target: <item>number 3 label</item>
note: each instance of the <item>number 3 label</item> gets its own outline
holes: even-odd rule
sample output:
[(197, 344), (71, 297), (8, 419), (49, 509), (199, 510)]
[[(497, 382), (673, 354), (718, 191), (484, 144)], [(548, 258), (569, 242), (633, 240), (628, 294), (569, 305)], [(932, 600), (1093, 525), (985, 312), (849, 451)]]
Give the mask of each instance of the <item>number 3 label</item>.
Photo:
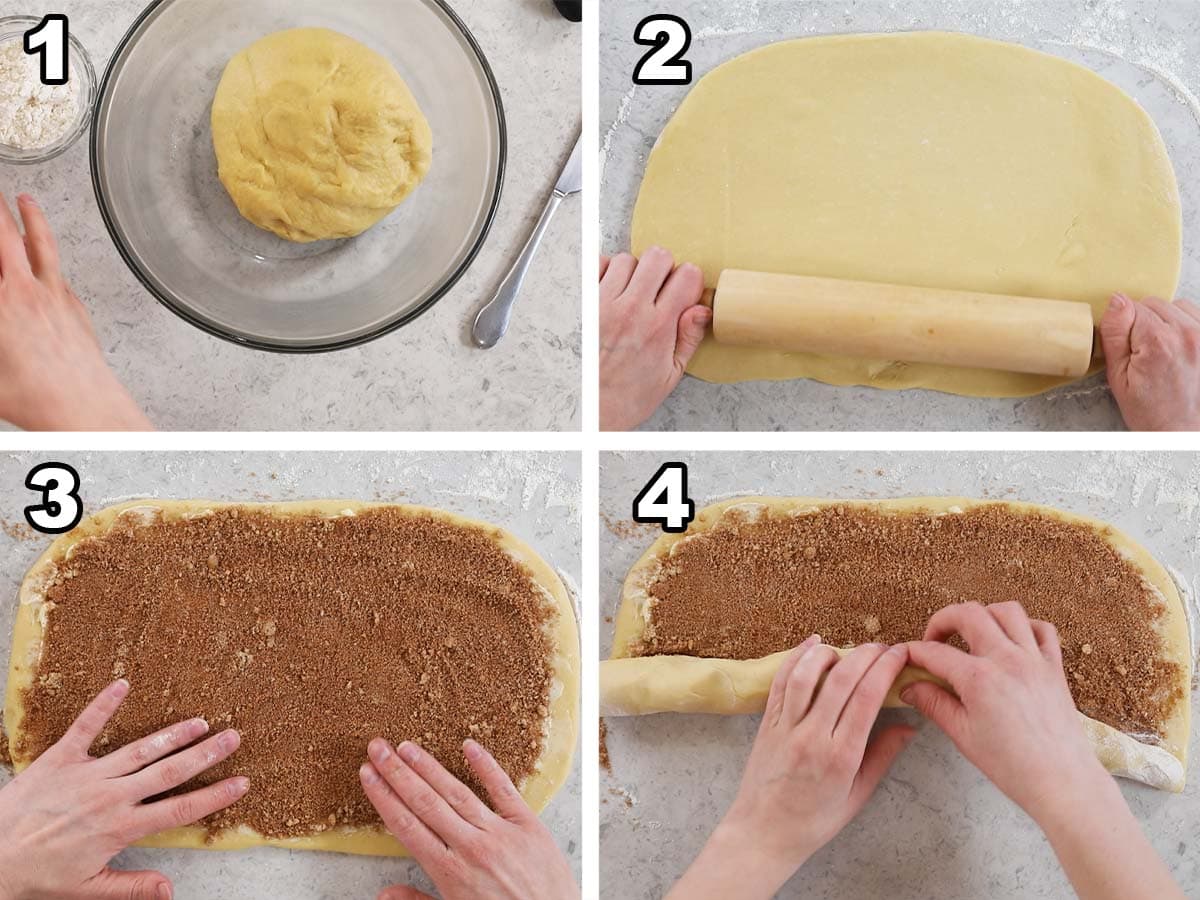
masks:
[(78, 493), (81, 479), (72, 467), (64, 463), (50, 462), (39, 465), (29, 472), (25, 481), (25, 487), (41, 493), (41, 503), (24, 508), (25, 518), (34, 529), (44, 534), (61, 534), (74, 528), (82, 518), (83, 506)]
[(685, 463), (669, 462), (662, 465), (633, 501), (633, 518), (636, 523), (659, 524), (666, 533), (682, 533), (695, 517), (695, 504), (687, 495), (687, 469)]
[(692, 78), (692, 64), (681, 57), (690, 47), (692, 36), (688, 25), (684, 20), (674, 15), (658, 14), (643, 19), (635, 29), (634, 38), (636, 43), (654, 47), (635, 67), (632, 78), (635, 85), (690, 85)]

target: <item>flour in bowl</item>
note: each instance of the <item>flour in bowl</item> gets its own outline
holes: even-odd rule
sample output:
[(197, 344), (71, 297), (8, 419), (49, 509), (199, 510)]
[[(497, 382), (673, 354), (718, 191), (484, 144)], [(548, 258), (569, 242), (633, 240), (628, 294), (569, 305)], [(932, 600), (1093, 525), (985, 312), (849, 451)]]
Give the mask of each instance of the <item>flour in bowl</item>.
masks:
[(19, 150), (37, 150), (51, 146), (63, 138), (76, 125), (79, 109), (79, 94), (77, 83), (72, 80), (65, 85), (45, 86), (40, 79), (39, 56), (26, 54), (20, 40), (11, 40), (0, 45), (0, 143)]

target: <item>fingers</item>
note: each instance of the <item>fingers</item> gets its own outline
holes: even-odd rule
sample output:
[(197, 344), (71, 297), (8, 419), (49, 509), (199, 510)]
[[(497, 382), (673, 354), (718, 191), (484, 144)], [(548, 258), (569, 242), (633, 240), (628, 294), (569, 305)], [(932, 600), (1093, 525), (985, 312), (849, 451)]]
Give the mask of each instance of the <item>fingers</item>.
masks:
[(435, 900), (432, 896), (418, 890), (409, 886), (399, 885), (383, 889), (378, 896), (377, 900), (424, 900)]
[(129, 776), (125, 780), (138, 799), (144, 799), (179, 787), (231, 756), (240, 747), (240, 736), (237, 731), (230, 729), (212, 737), (197, 745), (171, 755)]
[(390, 747), (387, 741), (377, 738), (371, 742), (368, 748), (369, 756), (376, 769), (399, 798), (410, 811), (448, 846), (453, 847), (460, 845), (476, 833), (475, 827), (466, 821), (419, 775)]
[(30, 271), (25, 244), (20, 230), (4, 195), (0, 193), (0, 277), (6, 278), (18, 273)]
[(1006, 641), (1004, 633), (996, 621), (981, 604), (974, 602), (943, 607), (930, 618), (923, 640), (928, 641), (943, 641), (956, 634), (961, 635), (969, 645), (973, 653), (983, 653)]
[(423, 865), (430, 865), (442, 855), (449, 852), (445, 842), (421, 822), (393, 790), (372, 762), (367, 762), (360, 767), (360, 781), (368, 799), (380, 815), (388, 829), (416, 858)]
[(703, 305), (696, 305), (687, 309), (679, 318), (676, 345), (674, 357), (676, 366), (680, 373), (684, 371), (706, 335), (713, 316), (712, 311)]
[(866, 746), (873, 725), (892, 685), (903, 669), (908, 659), (907, 647), (903, 644), (892, 647), (877, 657), (860, 680), (841, 711), (834, 730), (835, 738), (848, 741), (861, 750)]
[(698, 267), (690, 263), (685, 263), (672, 272), (654, 301), (674, 317), (701, 303), (704, 291), (704, 281), (702, 272)]
[(815, 634), (806, 639), (789, 653), (780, 666), (773, 678), (760, 728), (767, 727), (773, 727), (778, 724), (782, 711), (786, 685), (791, 674), (797, 663), (811, 647), (820, 642), (820, 637)]
[(208, 816), (227, 808), (240, 800), (249, 790), (249, 779), (240, 776), (224, 780), (188, 793), (141, 805), (135, 809), (135, 826), (130, 838), (131, 843), (153, 834), (167, 830), (193, 824)]
[(663, 288), (674, 267), (673, 256), (663, 248), (655, 246), (648, 249), (643, 253), (629, 281), (625, 293), (638, 299), (653, 302)]
[(807, 718), (819, 723), (824, 732), (832, 733), (848, 701), (868, 669), (886, 652), (887, 648), (878, 644), (865, 644), (855, 648), (832, 668), (812, 703), (812, 708)]
[(55, 237), (43, 212), (32, 197), (22, 194), (18, 199), (20, 212), (25, 228), (25, 243), (32, 272), (41, 281), (49, 286), (56, 288), (60, 287), (62, 280), (59, 253)]
[(1108, 306), (1099, 323), (1099, 332), (1110, 386), (1124, 385), (1131, 355), (1131, 335), (1136, 313), (1135, 305), (1127, 296), (1118, 293), (1113, 295)]
[(621, 253), (611, 259), (601, 277), (600, 286), (600, 302), (612, 302), (624, 293), (637, 266), (637, 259), (628, 253)]
[(973, 662), (971, 656), (955, 647), (938, 642), (921, 641), (906, 643), (909, 664), (919, 667), (949, 683), (958, 691), (965, 682)]
[(783, 707), (780, 723), (785, 727), (791, 727), (800, 722), (808, 712), (814, 695), (823, 676), (837, 664), (840, 658), (838, 654), (833, 648), (822, 644), (809, 649), (795, 666), (786, 683)]
[(83, 895), (90, 900), (171, 900), (173, 893), (171, 882), (165, 875), (156, 871), (119, 871), (107, 868), (85, 883)]
[(1030, 624), (1034, 634), (1040, 654), (1049, 662), (1056, 664), (1061, 668), (1062, 662), (1061, 645), (1057, 630), (1051, 623), (1039, 620), (1031, 620)]
[[(75, 720), (57, 745), (78, 756), (87, 756), (92, 745), (116, 712), (129, 692), (130, 686), (128, 682), (122, 679), (111, 684), (98, 694)], [(0, 197), (0, 206), (4, 202)]]
[(114, 752), (108, 754), (101, 760), (102, 766), (118, 775), (125, 775), (136, 772), (190, 744), (208, 732), (210, 726), (202, 719), (197, 718), (175, 724), (152, 735), (130, 743)]
[(482, 783), (498, 814), (507, 820), (516, 821), (529, 817), (534, 814), (520, 794), (505, 771), (483, 747), (474, 741), (469, 740), (464, 743), (463, 751), (469, 766)]
[(1175, 301), (1172, 307), (1184, 314), (1196, 324), (1200, 324), (1200, 306), (1198, 306), (1190, 300), (1181, 299)]
[(1038, 647), (1028, 616), (1021, 605), (1015, 602), (1005, 602), (989, 605), (985, 610), (998, 622), (1005, 633), (1012, 641), (1027, 649), (1034, 650)]
[(601, 255), (599, 262), (599, 278), (603, 279), (611, 261), (611, 258), (605, 255)]
[(482, 829), (494, 815), (476, 795), (449, 772), (430, 754), (414, 743), (404, 742), (398, 746), (397, 751), (401, 758), (465, 820)]
[(897, 725), (883, 729), (867, 744), (863, 757), (863, 761), (850, 792), (850, 800), (852, 808), (857, 809), (862, 807), (873, 793), (898, 756), (912, 741), (916, 734), (916, 730), (907, 725)]
[(1151, 311), (1164, 323), (1169, 325), (1184, 324), (1187, 318), (1185, 314), (1175, 309), (1174, 305), (1160, 298), (1151, 296), (1143, 299), (1142, 308)]
[(906, 687), (901, 693), (901, 699), (932, 721), (948, 735), (957, 744), (964, 731), (966, 712), (958, 698), (938, 685), (925, 681), (920, 681)]

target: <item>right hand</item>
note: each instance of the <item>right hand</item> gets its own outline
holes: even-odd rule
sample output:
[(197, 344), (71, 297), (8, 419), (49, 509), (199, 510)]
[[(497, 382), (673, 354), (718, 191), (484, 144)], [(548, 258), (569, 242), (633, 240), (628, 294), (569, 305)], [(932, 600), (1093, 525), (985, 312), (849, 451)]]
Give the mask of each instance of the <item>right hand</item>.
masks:
[(13, 900), (171, 900), (171, 881), (156, 871), (119, 871), (106, 867), (111, 859), (131, 844), (162, 831), (194, 823), (239, 801), (248, 789), (248, 780), (239, 776), (180, 795), (147, 803), (148, 799), (178, 787), (232, 755), (241, 742), (237, 731), (228, 730), (189, 747), (209, 729), (199, 718), (183, 722), (93, 759), (88, 751), (128, 694), (128, 682), (116, 681), (99, 694), (74, 722), (66, 734), (0, 791), (0, 834), (0, 899)]
[[(1066, 680), (1057, 630), (1049, 623), (1029, 618), (1019, 603), (1005, 602), (986, 606), (970, 603), (946, 607), (933, 614), (922, 641), (907, 644), (910, 662), (949, 683), (955, 693), (929, 681), (916, 682), (902, 690), (900, 697), (938, 725), (975, 766), (1035, 820), (1061, 803), (1077, 803), (1080, 788), (1092, 778), (1111, 781), (1088, 743)], [(969, 644), (969, 653), (941, 642), (956, 633)]]
[(1171, 304), (1152, 296), (1139, 304), (1122, 294), (1115, 294), (1100, 323), (1099, 330), (1106, 361), (1108, 381), (1126, 424), (1130, 429), (1147, 431), (1200, 430), (1200, 307), (1184, 299)]

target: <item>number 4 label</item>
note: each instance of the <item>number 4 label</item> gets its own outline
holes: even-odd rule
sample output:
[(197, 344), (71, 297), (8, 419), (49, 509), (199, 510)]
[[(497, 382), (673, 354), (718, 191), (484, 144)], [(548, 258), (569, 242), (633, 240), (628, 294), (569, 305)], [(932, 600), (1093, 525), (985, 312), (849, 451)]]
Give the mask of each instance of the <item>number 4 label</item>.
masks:
[(649, 53), (639, 61), (633, 72), (632, 81), (638, 85), (686, 85), (692, 82), (692, 63), (682, 58), (690, 47), (692, 37), (688, 23), (675, 15), (659, 14), (646, 17), (635, 28), (634, 39), (636, 43), (654, 47)]
[(78, 493), (80, 486), (80, 477), (72, 467), (63, 463), (49, 462), (38, 465), (30, 471), (25, 480), (25, 487), (41, 493), (41, 503), (24, 508), (25, 518), (34, 529), (44, 534), (60, 534), (72, 530), (82, 518), (83, 505)]
[(50, 86), (67, 84), (69, 79), (68, 65), (69, 53), (69, 21), (66, 15), (52, 14), (45, 16), (35, 28), (25, 33), (23, 43), (25, 53), (31, 55), (36, 54), (40, 56), (41, 81), (46, 85)]
[(663, 531), (670, 533), (682, 533), (695, 517), (695, 505), (687, 493), (687, 466), (680, 462), (669, 462), (662, 465), (633, 501), (633, 518), (635, 522), (661, 525)]

